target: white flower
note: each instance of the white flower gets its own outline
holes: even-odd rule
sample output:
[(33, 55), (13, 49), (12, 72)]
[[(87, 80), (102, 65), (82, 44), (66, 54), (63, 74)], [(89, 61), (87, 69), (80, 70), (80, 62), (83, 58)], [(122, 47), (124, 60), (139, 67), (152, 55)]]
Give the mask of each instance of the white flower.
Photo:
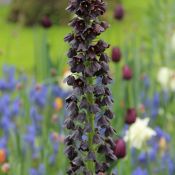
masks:
[(60, 79), (59, 84), (59, 85), (63, 90), (67, 91), (71, 91), (72, 89), (72, 87), (67, 85), (67, 84), (64, 80), (72, 73), (70, 71), (66, 71), (63, 75), (64, 76)]
[(157, 77), (158, 82), (160, 83), (163, 88), (170, 89), (171, 91), (175, 91), (175, 70), (169, 69), (171, 68), (163, 67), (159, 70)]
[(130, 127), (126, 133), (124, 139), (127, 143), (128, 141), (131, 147), (133, 147), (138, 148), (136, 149), (141, 149), (146, 143), (150, 138), (156, 135), (156, 132), (152, 129), (149, 127), (148, 128), (149, 118), (141, 119), (137, 118), (136, 122), (132, 125)]
[(170, 78), (172, 74), (172, 70), (166, 67), (164, 67), (160, 68), (160, 69), (157, 76), (157, 80), (161, 85), (162, 86), (165, 88), (168, 88), (169, 86)]
[(170, 89), (173, 91), (175, 91), (175, 72), (173, 72), (170, 79)]

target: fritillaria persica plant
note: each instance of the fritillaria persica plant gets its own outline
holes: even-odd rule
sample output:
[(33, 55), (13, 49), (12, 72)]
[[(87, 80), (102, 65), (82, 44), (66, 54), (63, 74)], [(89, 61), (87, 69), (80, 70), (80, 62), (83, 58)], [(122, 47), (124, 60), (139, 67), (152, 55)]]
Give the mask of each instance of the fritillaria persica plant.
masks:
[(72, 74), (67, 77), (67, 84), (73, 87), (73, 92), (66, 100), (68, 113), (68, 117), (65, 122), (66, 128), (70, 130), (70, 135), (65, 138), (66, 149), (65, 152), (70, 161), (70, 167), (67, 172), (69, 174), (78, 174), (91, 175), (108, 172), (111, 162), (115, 160), (114, 150), (115, 144), (111, 137), (115, 131), (110, 124), (110, 120), (114, 117), (110, 107), (113, 101), (111, 95), (108, 85), (112, 80), (109, 74), (109, 65), (108, 67), (109, 57), (104, 52), (110, 46), (102, 40), (97, 40), (97, 37), (108, 28), (108, 24), (104, 21), (100, 21), (99, 17), (105, 13), (106, 5), (102, 0), (70, 0), (67, 9), (70, 12), (74, 13), (75, 15), (70, 24), (74, 31), (65, 37), (65, 41), (69, 43), (71, 48), (69, 50), (68, 54), (70, 67)]

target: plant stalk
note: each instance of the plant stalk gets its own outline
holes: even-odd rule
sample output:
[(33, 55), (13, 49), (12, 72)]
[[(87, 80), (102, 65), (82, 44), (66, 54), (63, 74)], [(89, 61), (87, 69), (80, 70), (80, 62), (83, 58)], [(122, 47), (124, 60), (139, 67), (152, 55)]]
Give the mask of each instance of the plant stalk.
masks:
[[(95, 118), (94, 114), (89, 111), (87, 111), (87, 115), (88, 121), (92, 130), (91, 131), (88, 135), (88, 142), (89, 148), (89, 152), (93, 152), (94, 154), (93, 138), (95, 133), (95, 129), (94, 122)], [(89, 172), (91, 172), (92, 175), (94, 175), (95, 171), (95, 167), (94, 162), (92, 159), (90, 162), (89, 160), (87, 164)], [(90, 105), (94, 104), (94, 95), (92, 93), (88, 93), (87, 96), (87, 97), (89, 104), (92, 104)], [(90, 77), (87, 79), (89, 86), (92, 86), (93, 84), (93, 79), (94, 78)]]

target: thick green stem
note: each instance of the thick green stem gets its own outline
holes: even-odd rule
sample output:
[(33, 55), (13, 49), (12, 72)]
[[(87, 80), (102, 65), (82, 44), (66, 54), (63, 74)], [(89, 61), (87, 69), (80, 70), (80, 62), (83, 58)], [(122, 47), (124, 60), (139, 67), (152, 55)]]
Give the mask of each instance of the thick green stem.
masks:
[[(89, 111), (87, 111), (87, 115), (88, 121), (92, 130), (88, 135), (88, 141), (89, 151), (94, 153), (93, 139), (95, 132), (95, 128), (94, 123), (95, 119), (95, 115)], [(93, 159), (92, 161), (88, 161), (87, 165), (88, 169), (91, 173), (92, 175), (95, 174), (95, 167)], [(87, 96), (88, 101), (90, 104), (94, 104), (94, 95), (92, 93), (88, 93)], [(93, 78), (91, 77), (87, 79), (89, 86), (93, 85)]]

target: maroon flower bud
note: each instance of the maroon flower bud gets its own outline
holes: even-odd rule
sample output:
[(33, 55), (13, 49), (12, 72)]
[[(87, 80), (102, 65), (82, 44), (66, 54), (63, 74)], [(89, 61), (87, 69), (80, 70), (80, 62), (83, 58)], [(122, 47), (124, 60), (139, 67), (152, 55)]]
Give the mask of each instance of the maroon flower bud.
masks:
[(52, 26), (52, 22), (48, 16), (44, 16), (41, 22), (42, 26), (47, 29), (51, 27)]
[(130, 108), (129, 110), (128, 108), (125, 119), (125, 123), (129, 125), (133, 124), (136, 120), (137, 114), (135, 108)]
[(121, 138), (120, 138), (116, 140), (115, 143), (114, 153), (117, 158), (120, 159), (124, 158), (126, 155), (126, 145), (125, 141)]
[(132, 71), (128, 66), (129, 65), (125, 65), (123, 68), (123, 79), (126, 80), (130, 80), (131, 79), (133, 74)]
[(119, 62), (121, 59), (121, 53), (120, 48), (116, 47), (115, 46), (112, 50), (112, 61), (115, 62)]
[(117, 20), (122, 20), (124, 16), (124, 10), (122, 5), (120, 4), (121, 5), (117, 5), (114, 11), (114, 18)]

